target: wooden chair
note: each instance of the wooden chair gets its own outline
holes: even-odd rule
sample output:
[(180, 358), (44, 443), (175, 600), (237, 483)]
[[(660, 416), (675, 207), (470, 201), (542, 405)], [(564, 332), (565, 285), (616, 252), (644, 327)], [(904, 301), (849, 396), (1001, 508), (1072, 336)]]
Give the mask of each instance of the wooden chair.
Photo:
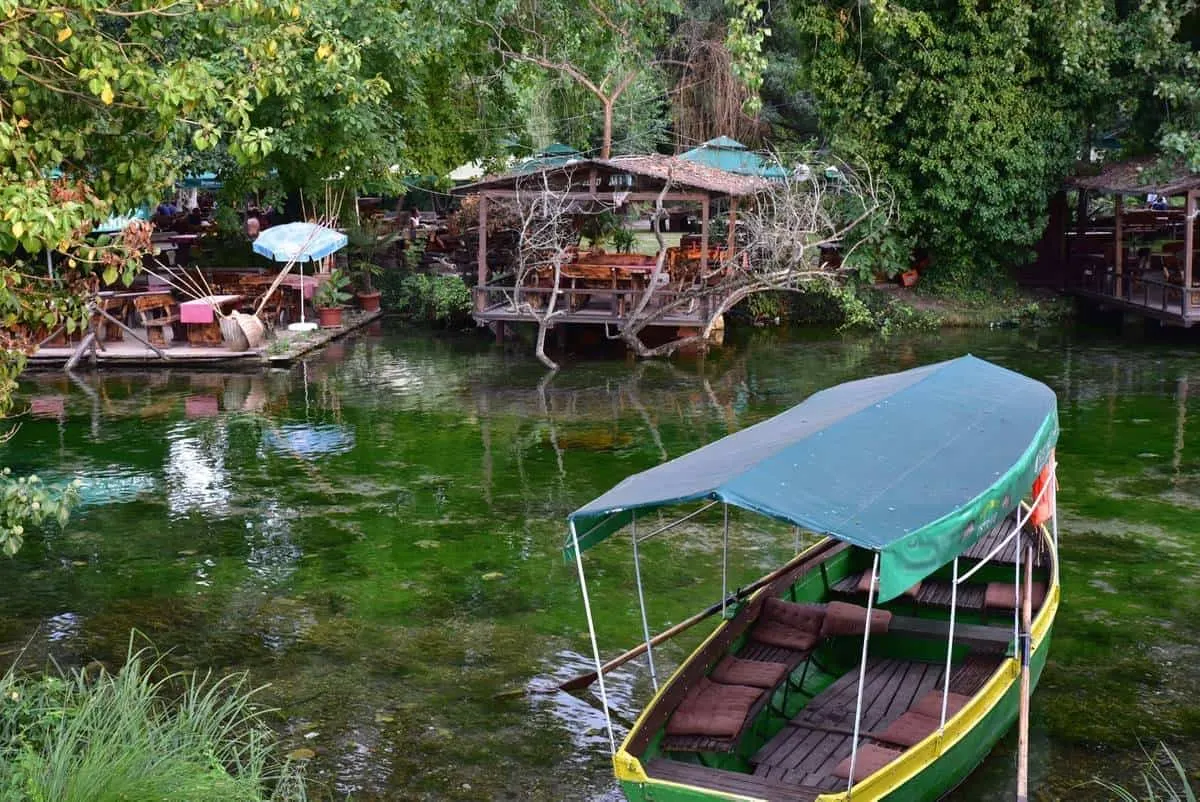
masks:
[(165, 346), (173, 339), (174, 333), (173, 324), (178, 323), (179, 317), (173, 297), (166, 294), (156, 294), (136, 298), (133, 303), (138, 312), (142, 325), (146, 328), (147, 339), (151, 344)]

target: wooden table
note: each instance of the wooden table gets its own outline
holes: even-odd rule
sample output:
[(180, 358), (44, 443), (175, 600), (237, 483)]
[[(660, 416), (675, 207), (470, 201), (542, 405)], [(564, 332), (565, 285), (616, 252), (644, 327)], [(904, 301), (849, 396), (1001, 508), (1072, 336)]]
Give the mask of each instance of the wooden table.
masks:
[(236, 308), (243, 299), (243, 295), (210, 295), (179, 303), (180, 323), (184, 325), (189, 344), (199, 346), (220, 346), (224, 342), (219, 323), (216, 318), (216, 310), (226, 313)]
[[(266, 309), (277, 315), (281, 311), (287, 314), (288, 322), (298, 320), (300, 316), (300, 305), (313, 297), (316, 288), (326, 281), (329, 273), (304, 274), (302, 278), (297, 272), (291, 272), (282, 279), (276, 293), (276, 302), (268, 302)], [(276, 274), (242, 278), (241, 287), (266, 292), (275, 281)], [(301, 280), (303, 289), (301, 299)]]

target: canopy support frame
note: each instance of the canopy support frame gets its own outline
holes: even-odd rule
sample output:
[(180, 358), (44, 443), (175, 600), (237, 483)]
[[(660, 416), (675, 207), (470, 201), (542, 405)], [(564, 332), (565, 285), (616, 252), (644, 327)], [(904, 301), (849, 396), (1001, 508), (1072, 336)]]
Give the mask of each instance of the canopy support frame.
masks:
[(700, 508), (688, 514), (677, 520), (662, 526), (648, 534), (641, 537), (638, 542), (644, 542), (660, 534), (662, 534), (691, 519), (697, 516), (720, 503), (720, 500), (713, 500)]
[(585, 612), (597, 675), (602, 705), (604, 713), (611, 754), (615, 756), (617, 750), (611, 717), (607, 700), (606, 686), (590, 602), (582, 560), (582, 552), (579, 547), (578, 536), (573, 520), (568, 522), (575, 552), (577, 569)]
[(959, 559), (956, 555), (953, 562), (953, 576), (948, 639), (946, 657), (946, 664), (943, 680), (943, 696), (940, 715), (939, 736), (944, 733), (947, 715), (949, 690), (951, 673), (958, 594), (958, 587)]
[(868, 585), (869, 591), (867, 595), (867, 613), (865, 619), (865, 626), (856, 700), (856, 705), (849, 776), (847, 787), (847, 800), (851, 798), (853, 789), (857, 755), (857, 747), (860, 734), (862, 706), (865, 682), (865, 675), (868, 653), (871, 617), (880, 562), (880, 555), (877, 550), (874, 554), (871, 583)]
[(650, 633), (640, 568), (640, 561), (639, 546), (636, 527), (636, 512), (632, 512), (631, 517), (631, 537), (633, 550), (635, 577), (644, 638), (646, 645), (647, 660), (653, 688), (656, 694), (658, 690), (658, 684), (653, 654), (652, 639)]
[(723, 538), (722, 561), (722, 599), (721, 616), (723, 620), (726, 616), (726, 600), (728, 596), (728, 558), (729, 536), (729, 507), (728, 503), (724, 503), (723, 508)]

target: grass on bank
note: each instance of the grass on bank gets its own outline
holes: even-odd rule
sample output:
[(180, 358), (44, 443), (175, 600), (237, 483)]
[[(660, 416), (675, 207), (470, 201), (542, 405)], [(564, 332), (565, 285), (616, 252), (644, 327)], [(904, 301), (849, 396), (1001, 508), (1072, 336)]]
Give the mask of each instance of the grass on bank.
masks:
[(296, 767), (277, 758), (273, 734), (262, 718), (269, 711), (253, 703), (258, 689), (250, 686), (245, 673), (221, 677), (167, 672), (160, 658), (150, 648), (135, 649), (132, 637), (126, 664), (118, 673), (83, 671), (26, 678), (9, 671), (0, 679), (0, 800), (32, 800), (36, 802), (108, 802), (161, 799), (248, 802), (305, 799), (304, 782)]
[(1157, 749), (1146, 754), (1146, 764), (1142, 770), (1140, 786), (1126, 787), (1099, 779), (1094, 782), (1113, 794), (1115, 799), (1125, 802), (1196, 802), (1197, 796), (1191, 785), (1189, 776), (1179, 759), (1169, 748), (1160, 743)]

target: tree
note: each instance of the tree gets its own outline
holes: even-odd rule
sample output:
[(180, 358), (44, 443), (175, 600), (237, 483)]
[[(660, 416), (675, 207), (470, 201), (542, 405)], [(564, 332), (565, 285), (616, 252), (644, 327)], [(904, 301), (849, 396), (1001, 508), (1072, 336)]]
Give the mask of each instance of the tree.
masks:
[(497, 146), (490, 132), (511, 123), (509, 93), (504, 83), (485, 80), (498, 66), (498, 59), (485, 45), (490, 30), (479, 25), (463, 5), (445, 0), (411, 0), (395, 3), (378, 0), (306, 0), (301, 16), (260, 20), (255, 44), (231, 56), (229, 67), (253, 77), (248, 93), (242, 98), (239, 124), (260, 133), (260, 138), (230, 143), (231, 168), (223, 173), (232, 194), (263, 190), (280, 196), (301, 191), (310, 205), (319, 205), (327, 194), (352, 200), (357, 189), (402, 191), (404, 179), (415, 174), (443, 174), (467, 159), (493, 153)]
[[(669, 188), (669, 182), (656, 202), (652, 220), (659, 247), (656, 265), (620, 330), (620, 338), (641, 357), (665, 356), (682, 348), (706, 341), (726, 312), (752, 295), (766, 292), (803, 291), (819, 286), (836, 289), (855, 272), (854, 252), (865, 240), (861, 229), (886, 227), (894, 212), (890, 190), (865, 166), (854, 169), (843, 163), (828, 159), (816, 169), (809, 166), (813, 153), (794, 160), (802, 167), (783, 181), (771, 182), (738, 217), (735, 227), (737, 246), (724, 258), (673, 291), (662, 291), (660, 280), (665, 268), (666, 246), (659, 226), (665, 218), (662, 199)], [(652, 348), (643, 344), (641, 333), (656, 322), (684, 310), (697, 314), (699, 323), (695, 332)], [(835, 261), (826, 257), (836, 246), (842, 249), (842, 258)]]
[(589, 0), (585, 4), (566, 0), (517, 0), (497, 7), (495, 18), (484, 21), (493, 31), (493, 48), (507, 60), (532, 65), (572, 81), (585, 89), (600, 102), (602, 109), (600, 158), (607, 159), (612, 154), (614, 107), (636, 80), (672, 60), (663, 56), (673, 17), (680, 12), (679, 0)]
[(907, 268), (915, 250), (931, 258), (930, 278), (957, 289), (987, 286), (1011, 266), (1023, 263), (1045, 228), (1047, 201), (1100, 135), (1119, 131), (1126, 154), (1154, 147), (1185, 154), (1193, 152), (1200, 109), (1195, 41), (1180, 28), (1194, 4), (1187, 2), (1120, 4), (1106, 0), (1057, 0), (1049, 5), (1020, 0), (877, 4), (799, 0), (774, 7), (769, 55), (772, 65), (796, 58), (790, 77), (768, 68), (768, 83), (773, 98), (789, 105), (797, 129), (812, 128), (805, 116), (814, 114), (822, 137), (840, 152), (851, 152), (877, 166), (897, 193), (897, 222), (892, 234), (861, 254), (892, 270)]

